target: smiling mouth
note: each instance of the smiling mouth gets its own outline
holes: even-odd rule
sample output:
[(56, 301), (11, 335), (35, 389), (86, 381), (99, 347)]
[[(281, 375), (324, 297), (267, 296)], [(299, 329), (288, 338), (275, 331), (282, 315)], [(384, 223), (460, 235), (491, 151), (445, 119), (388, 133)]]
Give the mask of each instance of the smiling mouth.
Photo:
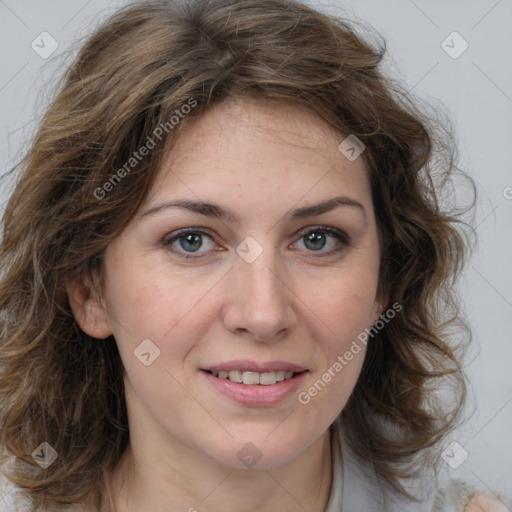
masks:
[(261, 386), (270, 385), (292, 379), (297, 375), (299, 375), (305, 372), (276, 371), (264, 372), (258, 372), (235, 370), (228, 371), (224, 370), (217, 371), (203, 370), (217, 378), (222, 379), (229, 380), (236, 383), (244, 384), (250, 386), (263, 385)]

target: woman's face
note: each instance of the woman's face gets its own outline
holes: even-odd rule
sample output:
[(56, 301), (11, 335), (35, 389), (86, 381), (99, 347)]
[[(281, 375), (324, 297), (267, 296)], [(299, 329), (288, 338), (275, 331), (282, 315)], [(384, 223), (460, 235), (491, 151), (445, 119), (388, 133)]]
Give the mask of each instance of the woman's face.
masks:
[[(380, 312), (376, 295), (380, 254), (377, 231), (367, 173), (361, 157), (351, 162), (337, 148), (344, 137), (336, 136), (321, 120), (302, 108), (277, 101), (229, 100), (188, 124), (162, 166), (155, 186), (136, 217), (106, 250), (104, 304), (108, 314), (108, 329), (116, 339), (126, 371), (125, 380), (131, 437), (161, 446), (165, 443), (232, 467), (256, 464), (270, 469), (292, 460), (322, 435), (344, 407), (356, 383), (366, 351), (360, 335), (376, 321)], [(180, 200), (184, 207), (165, 205)]]

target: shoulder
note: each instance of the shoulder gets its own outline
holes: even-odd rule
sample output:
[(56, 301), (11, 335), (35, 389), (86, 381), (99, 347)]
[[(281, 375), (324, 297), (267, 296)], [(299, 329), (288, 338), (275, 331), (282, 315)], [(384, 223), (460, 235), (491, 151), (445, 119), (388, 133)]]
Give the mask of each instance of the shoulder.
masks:
[(499, 494), (495, 496), (486, 494), (467, 483), (457, 480), (451, 480), (441, 486), (438, 480), (429, 472), (425, 471), (414, 480), (402, 481), (404, 487), (409, 493), (417, 498), (417, 502), (410, 501), (377, 477), (372, 465), (362, 460), (352, 452), (344, 436), (340, 434), (341, 448), (343, 463), (343, 510), (364, 510), (368, 512), (391, 512), (399, 510), (403, 512), (512, 512), (512, 504)]
[(496, 497), (485, 494), (472, 486), (459, 480), (450, 480), (445, 486), (437, 491), (435, 497), (432, 512), (510, 512), (505, 503)]
[[(22, 490), (9, 481), (0, 471), (0, 512), (34, 512), (34, 509), (28, 497), (24, 494)], [(59, 508), (59, 512), (87, 512), (81, 505), (70, 505), (65, 509)], [(49, 508), (46, 512), (52, 512), (53, 508)]]

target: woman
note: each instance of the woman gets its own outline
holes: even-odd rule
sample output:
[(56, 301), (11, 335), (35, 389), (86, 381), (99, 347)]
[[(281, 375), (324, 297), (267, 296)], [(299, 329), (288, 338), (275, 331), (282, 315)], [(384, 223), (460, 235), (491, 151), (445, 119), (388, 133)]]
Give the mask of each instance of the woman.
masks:
[[(444, 439), (458, 421), (466, 392), (459, 354), (449, 342), (448, 331), (459, 318), (452, 288), (468, 251), (456, 215), (441, 211), (435, 184), (448, 181), (454, 168), (450, 142), (436, 151), (434, 135), (438, 129), (377, 69), (385, 51), (360, 39), (349, 25), (289, 0), (197, 1), (136, 3), (119, 11), (89, 38), (68, 70), (26, 157), (21, 162), (22, 173), (5, 211), (1, 258), (0, 306), (2, 313), (0, 400), (4, 473), (21, 490), (32, 510), (132, 511), (299, 510), (334, 512), (340, 510), (448, 510), (455, 491), (437, 490), (434, 472)], [(502, 504), (467, 488), (455, 510), (472, 510), (488, 499), (485, 510), (501, 510)], [(435, 392), (448, 384), (454, 394), (448, 404)], [(434, 155), (445, 156), (444, 165), (434, 166)]]

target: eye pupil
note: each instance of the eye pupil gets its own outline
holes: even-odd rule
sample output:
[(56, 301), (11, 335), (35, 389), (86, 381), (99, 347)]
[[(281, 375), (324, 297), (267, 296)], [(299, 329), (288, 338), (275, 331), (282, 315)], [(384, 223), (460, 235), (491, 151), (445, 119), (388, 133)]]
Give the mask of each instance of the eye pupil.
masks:
[[(314, 232), (313, 232), (306, 236), (307, 243), (312, 242), (313, 242), (313, 246), (312, 249), (321, 249), (324, 247), (325, 243), (325, 233), (322, 233), (318, 234)], [(320, 241), (320, 245), (317, 245), (319, 241)]]

